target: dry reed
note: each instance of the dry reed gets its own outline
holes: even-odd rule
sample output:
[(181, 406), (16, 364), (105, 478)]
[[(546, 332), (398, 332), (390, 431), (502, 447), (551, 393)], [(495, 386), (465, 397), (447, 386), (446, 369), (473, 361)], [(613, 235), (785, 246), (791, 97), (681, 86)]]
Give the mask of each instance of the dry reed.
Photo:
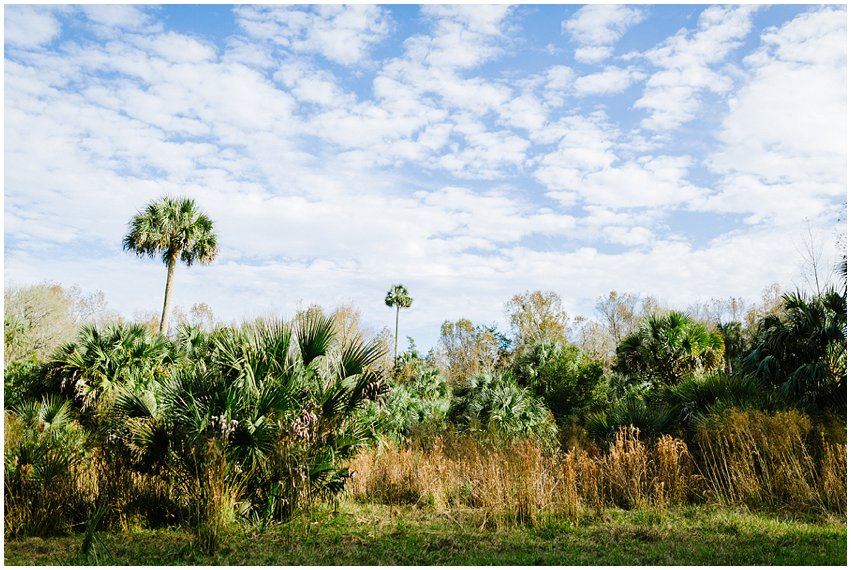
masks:
[(788, 411), (769, 414), (764, 412), (731, 410), (726, 416), (702, 427), (698, 432), (697, 442), (701, 457), (701, 470), (713, 495), (719, 500), (756, 507), (782, 507), (798, 511), (813, 509), (845, 513), (847, 445), (822, 442), (820, 462), (807, 443), (813, 426), (807, 417), (796, 411)]
[(563, 519), (577, 525), (586, 509), (598, 516), (607, 504), (663, 510), (667, 505), (685, 500), (687, 486), (694, 480), (685, 443), (669, 437), (660, 439), (652, 449), (638, 439), (638, 429), (626, 428), (619, 433), (607, 453), (595, 454), (574, 448), (569, 453), (547, 453), (533, 441), (525, 440), (498, 447), (487, 446), (469, 438), (440, 440), (430, 449), (397, 448), (385, 443), (377, 449), (363, 451), (351, 463), (354, 474), (348, 489), (349, 495), (356, 500), (429, 505), (439, 509), (475, 507), (488, 525), (498, 526), (504, 523), (537, 525), (549, 518)]

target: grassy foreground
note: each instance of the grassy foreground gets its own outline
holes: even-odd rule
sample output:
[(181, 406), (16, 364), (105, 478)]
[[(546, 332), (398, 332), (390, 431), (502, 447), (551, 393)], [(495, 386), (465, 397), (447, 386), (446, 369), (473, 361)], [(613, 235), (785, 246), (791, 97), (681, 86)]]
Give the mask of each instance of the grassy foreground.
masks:
[(670, 510), (661, 517), (655, 512), (607, 510), (599, 520), (588, 519), (577, 528), (561, 521), (544, 524), (537, 528), (513, 527), (492, 528), (475, 512), (440, 513), (425, 509), (343, 503), (336, 514), (325, 508), (262, 532), (251, 529), (235, 530), (213, 556), (194, 546), (192, 534), (185, 530), (143, 530), (120, 534), (99, 533), (88, 557), (80, 554), (83, 535), (45, 539), (33, 538), (5, 542), (4, 562), (8, 565), (106, 564), (111, 565), (451, 565), (709, 565), (847, 565), (847, 527), (843, 520), (807, 522), (751, 513), (724, 507), (684, 507)]

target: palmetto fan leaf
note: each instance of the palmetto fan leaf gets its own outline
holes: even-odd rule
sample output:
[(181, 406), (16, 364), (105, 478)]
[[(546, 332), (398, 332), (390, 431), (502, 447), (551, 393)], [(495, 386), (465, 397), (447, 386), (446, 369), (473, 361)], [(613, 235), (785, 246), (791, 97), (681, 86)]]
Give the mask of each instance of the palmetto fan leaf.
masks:
[(518, 385), (511, 372), (507, 371), (500, 374), (483, 373), (474, 376), (463, 386), (458, 389), (448, 411), (449, 418), (460, 431), (468, 432), (485, 431), (497, 436), (506, 438), (525, 437), (533, 437), (546, 444), (554, 443), (557, 431), (554, 419), (542, 400), (533, 396), (528, 390)]
[(321, 315), (309, 315), (298, 321), (297, 336), (297, 342), (300, 356), (304, 366), (309, 367), (318, 358), (327, 355), (336, 336), (333, 316), (326, 317)]
[(134, 417), (128, 419), (126, 423), (129, 434), (128, 446), (133, 457), (139, 466), (144, 470), (154, 470), (167, 465), (172, 447), (173, 436), (168, 424), (164, 419), (155, 417)]
[(637, 375), (667, 385), (675, 384), (691, 373), (714, 370), (723, 363), (724, 349), (724, 341), (720, 335), (707, 331), (703, 325), (693, 321), (682, 313), (673, 311), (664, 315), (651, 315), (643, 321), (638, 331), (627, 336), (617, 348), (617, 360), (615, 370), (624, 374)]
[(154, 394), (150, 391), (132, 391), (124, 387), (118, 389), (115, 405), (118, 411), (131, 418), (152, 418), (157, 416), (157, 403)]
[(377, 363), (384, 355), (384, 348), (377, 339), (367, 344), (359, 341), (351, 342), (346, 346), (342, 350), (339, 361), (339, 373), (341, 377), (347, 377), (360, 374), (369, 367)]
[(72, 419), (71, 406), (69, 401), (57, 395), (49, 395), (44, 397), (39, 401), (28, 401), (21, 404), (13, 410), (20, 418), (26, 428), (42, 432), (56, 431), (68, 426)]

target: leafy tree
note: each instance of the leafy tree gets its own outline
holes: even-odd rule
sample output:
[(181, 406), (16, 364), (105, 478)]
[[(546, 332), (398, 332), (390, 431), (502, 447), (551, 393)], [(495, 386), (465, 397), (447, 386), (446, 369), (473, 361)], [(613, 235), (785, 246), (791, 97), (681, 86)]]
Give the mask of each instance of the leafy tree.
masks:
[(814, 409), (834, 408), (844, 413), (847, 390), (847, 298), (831, 288), (811, 298), (800, 292), (783, 295), (783, 312), (779, 315), (767, 315), (760, 324), (757, 345), (745, 358), (747, 369), (769, 385), (777, 388), (778, 393), (785, 401)]
[(724, 345), (722, 337), (716, 333), (711, 333), (701, 324), (693, 321), (682, 313), (672, 311), (665, 315), (657, 316), (651, 315), (642, 322), (638, 331), (627, 336), (618, 347), (615, 368), (617, 372), (649, 380), (655, 384), (674, 385), (688, 375), (716, 370), (723, 364)]
[(571, 339), (580, 350), (591, 358), (602, 363), (606, 369), (610, 369), (615, 351), (615, 346), (605, 326), (598, 321), (581, 316), (577, 316), (573, 319)]
[(605, 297), (599, 298), (595, 306), (596, 312), (602, 317), (603, 323), (616, 348), (626, 335), (634, 331), (640, 320), (640, 313), (638, 307), (640, 300), (638, 295), (627, 293), (618, 294), (614, 289)]
[(154, 257), (161, 255), (162, 261), (167, 267), (167, 277), (159, 333), (165, 335), (168, 331), (171, 299), (174, 272), (178, 259), (190, 267), (195, 263), (207, 264), (214, 260), (218, 252), (217, 241), (212, 221), (198, 209), (194, 201), (187, 198), (174, 198), (166, 196), (150, 204), (130, 220), (128, 232), (123, 241), (124, 250), (135, 252), (140, 257)]
[(50, 393), (46, 380), (46, 366), (36, 356), (29, 359), (22, 359), (13, 361), (4, 368), (4, 390), (3, 394), (4, 408), (9, 409), (26, 400)]
[(764, 318), (770, 315), (778, 316), (782, 313), (784, 304), (783, 297), (784, 293), (781, 287), (778, 283), (772, 283), (763, 289), (760, 302), (755, 306), (749, 308), (745, 315), (744, 322), (744, 327), (751, 341), (756, 342), (756, 337), (760, 324)]
[(399, 314), (400, 308), (409, 308), (412, 304), (413, 300), (409, 295), (407, 288), (401, 284), (396, 284), (391, 287), (385, 298), (385, 302), (386, 306), (396, 308), (395, 330), (394, 341), (394, 365), (396, 360), (398, 351), (398, 334)]
[(44, 360), (58, 347), (73, 339), (80, 324), (86, 322), (105, 322), (116, 317), (106, 310), (106, 304), (101, 291), (87, 295), (77, 286), (66, 288), (54, 283), (42, 283), (23, 287), (7, 287), (4, 292), (4, 359), (6, 364), (19, 359), (34, 357)]
[(565, 341), (568, 321), (567, 315), (563, 308), (560, 296), (552, 291), (544, 292), (537, 290), (514, 295), (506, 305), (506, 312), (508, 316), (516, 350), (521, 353), (526, 347), (536, 343), (548, 340), (553, 341)]
[(578, 417), (588, 411), (603, 399), (604, 385), (602, 364), (589, 358), (573, 345), (557, 342), (546, 341), (529, 346), (518, 358), (514, 366), (514, 373), (519, 383), (530, 388), (535, 395), (542, 398), (561, 424), (570, 417)]
[(500, 361), (501, 349), (504, 345), (497, 333), (491, 328), (473, 324), (470, 320), (462, 318), (455, 322), (445, 321), (441, 327), (441, 333), (438, 344), (438, 357), (444, 374), (451, 385), (456, 385), (476, 374), (493, 371)]

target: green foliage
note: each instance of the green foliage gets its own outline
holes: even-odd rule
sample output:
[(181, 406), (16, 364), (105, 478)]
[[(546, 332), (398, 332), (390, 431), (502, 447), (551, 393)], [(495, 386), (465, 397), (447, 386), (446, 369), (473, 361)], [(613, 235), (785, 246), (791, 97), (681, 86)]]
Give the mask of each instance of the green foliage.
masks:
[(717, 325), (717, 332), (723, 340), (724, 344), (724, 371), (728, 373), (732, 373), (741, 371), (741, 360), (747, 351), (748, 345), (748, 336), (741, 322), (733, 321)]
[(448, 414), (449, 418), (461, 433), (479, 434), (497, 439), (534, 438), (546, 445), (554, 445), (558, 431), (552, 414), (541, 399), (536, 397), (526, 388), (519, 385), (510, 371), (505, 371), (499, 374), (484, 373), (473, 376), (466, 383), (455, 390)]
[(170, 471), (185, 485), (187, 493), (210, 493), (195, 483), (223, 460), (234, 492), (249, 501), (245, 517), (263, 511), (284, 518), (313, 497), (339, 493), (349, 472), (340, 464), (370, 439), (373, 430), (362, 422), (353, 421), (367, 402), (377, 400), (385, 389), (383, 377), (373, 366), (383, 354), (376, 345), (355, 341), (341, 346), (335, 342), (333, 319), (318, 315), (301, 318), (293, 328), (277, 320), (241, 329), (217, 329), (200, 348), (205, 354), (189, 366), (175, 367), (167, 377), (145, 390), (137, 386), (121, 390), (115, 401), (112, 441), (123, 447), (139, 470), (154, 472)]
[(559, 342), (546, 341), (530, 345), (517, 359), (514, 366), (514, 372), (519, 384), (530, 388), (533, 394), (543, 399), (558, 421), (562, 423), (571, 417), (578, 418), (594, 407), (600, 404), (604, 396), (604, 388), (603, 369), (601, 364), (590, 359), (574, 346)]
[(389, 307), (408, 308), (412, 305), (413, 299), (411, 298), (407, 289), (403, 284), (396, 284), (391, 287), (385, 298), (385, 304)]
[(628, 426), (633, 426), (639, 429), (642, 437), (656, 437), (671, 430), (672, 424), (672, 418), (669, 410), (660, 403), (640, 395), (631, 393), (604, 410), (591, 413), (586, 424), (588, 435), (601, 442), (613, 440), (621, 427)]
[(638, 331), (625, 337), (617, 349), (617, 359), (614, 369), (618, 372), (649, 380), (655, 384), (668, 385), (675, 384), (688, 375), (716, 370), (723, 364), (724, 342), (720, 335), (707, 331), (703, 325), (695, 322), (682, 313), (673, 311), (661, 316), (651, 315), (642, 322)]
[(424, 441), (446, 429), (446, 420), (450, 402), (450, 390), (439, 370), (428, 365), (413, 352), (409, 351), (400, 356), (405, 379), (391, 387), (385, 399), (384, 408), (375, 411), (379, 419), (381, 432), (397, 442)]
[(75, 484), (76, 477), (84, 467), (85, 432), (73, 419), (70, 402), (56, 395), (22, 402), (6, 415), (6, 443), (4, 447), (5, 468), (4, 473), (5, 525), (7, 536), (33, 535), (48, 536), (67, 532), (71, 523), (85, 517), (82, 498)]
[(46, 366), (34, 356), (24, 360), (16, 360), (9, 363), (4, 370), (4, 407), (8, 409), (13, 408), (26, 399), (39, 397), (47, 392), (46, 381)]
[(829, 290), (810, 299), (800, 292), (783, 294), (783, 309), (780, 315), (768, 315), (760, 322), (757, 345), (745, 358), (746, 369), (768, 385), (775, 387), (779, 396), (786, 402), (812, 410), (835, 410), (845, 414), (847, 391), (847, 299), (835, 291)]
[(166, 372), (165, 365), (175, 360), (175, 354), (172, 344), (164, 337), (151, 335), (143, 325), (114, 323), (103, 328), (93, 325), (86, 325), (80, 331), (76, 340), (60, 348), (48, 363), (49, 374), (57, 385), (68, 394), (78, 399), (84, 412), (94, 408), (102, 399), (108, 407), (120, 387), (142, 390), (151, 388), (154, 383), (163, 379)]
[(662, 399), (668, 407), (670, 418), (691, 431), (708, 413), (716, 414), (729, 408), (746, 409), (751, 408), (760, 409), (769, 408), (771, 404), (768, 392), (753, 377), (742, 374), (730, 374), (722, 372), (716, 372), (711, 374), (690, 377), (674, 386), (666, 387), (662, 393)]
[(189, 267), (197, 262), (209, 263), (216, 257), (218, 250), (217, 241), (212, 221), (196, 207), (194, 200), (186, 198), (175, 198), (166, 196), (147, 205), (144, 210), (136, 214), (130, 221), (127, 235), (123, 238), (123, 246), (125, 250), (133, 252), (142, 257), (155, 257), (160, 255), (164, 264), (174, 263), (178, 258)]

